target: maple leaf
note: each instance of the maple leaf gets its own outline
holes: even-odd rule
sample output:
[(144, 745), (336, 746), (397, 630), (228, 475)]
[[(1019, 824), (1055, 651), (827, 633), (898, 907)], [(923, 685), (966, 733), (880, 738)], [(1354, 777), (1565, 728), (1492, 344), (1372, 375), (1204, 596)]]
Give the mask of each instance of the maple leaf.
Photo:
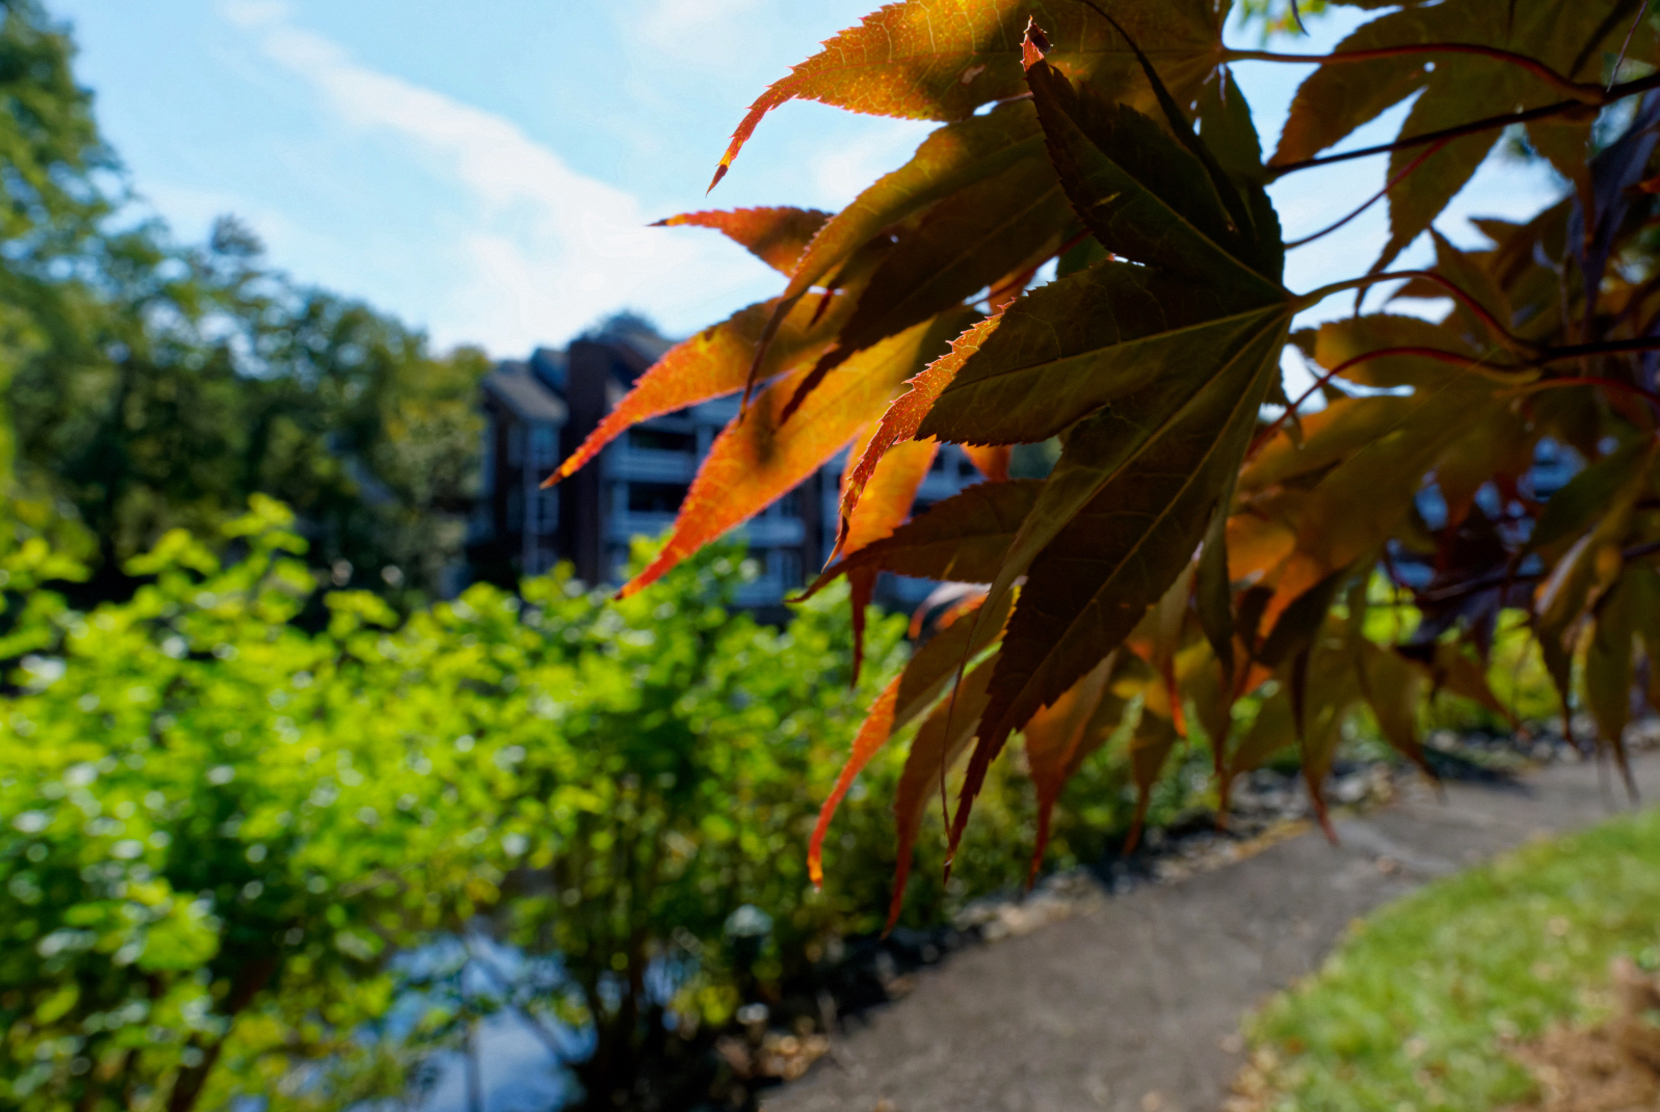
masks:
[(830, 274), (864, 244), (966, 188), (993, 179), (1041, 151), (1041, 132), (1032, 105), (1016, 102), (935, 130), (921, 143), (912, 158), (862, 191), (850, 204), (821, 227), (798, 261), (783, 296), (786, 300), (798, 296)]
[(1130, 262), (1106, 261), (1035, 291), (1012, 305), (942, 390), (918, 431), (957, 442), (996, 444), (1042, 441), (1107, 403), (1195, 365), (1209, 368), (1218, 355), (1286, 330), (1294, 302), (1278, 283), (1277, 229), (1262, 229), (1270, 243), (1236, 228), (1220, 190), (1202, 163), (1146, 116), (1074, 88), (1044, 61), (1027, 72), (1059, 177), (1081, 218), (1106, 248)]
[(852, 549), (844, 559), (826, 569), (801, 597), (809, 597), (839, 576), (886, 571), (913, 577), (964, 582), (991, 582), (1006, 556), (1009, 545), (1039, 497), (1044, 483), (1034, 480), (1010, 480), (1005, 482), (977, 484), (935, 504), (882, 539)]
[[(928, 136), (905, 165), (879, 179), (819, 230), (803, 253), (760, 338), (749, 384), (761, 381), (763, 357), (777, 330), (811, 289), (819, 284), (834, 290), (868, 278), (894, 244), (894, 233), (918, 221), (929, 208), (958, 192), (995, 177), (1040, 153), (1041, 133), (1031, 104), (1017, 103), (997, 107), (989, 113), (940, 128)], [(793, 413), (810, 387), (798, 389), (787, 408)], [(824, 376), (822, 371), (809, 377), (813, 386)]]
[(820, 210), (789, 207), (760, 207), (725, 211), (704, 211), (675, 215), (656, 222), (653, 226), (697, 226), (717, 229), (775, 269), (787, 275), (792, 273), (802, 253), (832, 214)]
[[(1586, 61), (1620, 49), (1626, 23), (1599, 5), (1559, 3), (1515, 5), (1509, 0), (1450, 0), (1442, 4), (1407, 7), (1364, 24), (1335, 47), (1333, 55), (1445, 44), (1487, 46), (1510, 53), (1515, 59), (1464, 54), (1448, 65), (1451, 56), (1412, 51), (1354, 61), (1328, 61), (1306, 79), (1296, 95), (1271, 166), (1293, 165), (1327, 148), (1389, 108), (1422, 90), (1398, 133), (1404, 138), (1438, 132), (1467, 122), (1561, 101), (1565, 91), (1594, 103), (1595, 87), (1574, 94), (1570, 83), (1583, 80)], [(1497, 128), (1449, 139), (1389, 191), (1391, 235), (1376, 265), (1380, 269), (1422, 233), (1471, 177), (1500, 137)], [(1582, 171), (1594, 108), (1564, 130), (1561, 121), (1534, 126), (1530, 133), (1549, 157), (1572, 172)], [(1392, 182), (1423, 152), (1406, 147), (1392, 152), (1387, 176)], [(1643, 43), (1653, 42), (1654, 29), (1642, 25)]]
[(1010, 480), (1010, 468), (1012, 461), (1012, 445), (964, 445), (963, 452), (988, 481), (1001, 482)]
[[(1499, 608), (1524, 607), (1565, 709), (1575, 687), (1616, 755), (1643, 649), (1657, 706), (1659, 500), (1660, 292), (1649, 229), (1659, 214), (1660, 75), (1625, 79), (1621, 63), (1652, 58), (1659, 30), (1636, 0), (1601, 5), (1475, 0), (1396, 5), (1355, 29), (1302, 83), (1269, 164), (1229, 60), (1300, 61), (1221, 45), (1225, 6), (1204, 0), (909, 0), (881, 8), (767, 90), (738, 127), (716, 180), (768, 110), (797, 96), (864, 112), (944, 120), (909, 160), (833, 216), (776, 208), (670, 218), (723, 230), (788, 275), (783, 293), (671, 352), (584, 448), (584, 459), (629, 422), (742, 386), (760, 393), (715, 446), (661, 559), (669, 563), (754, 511), (850, 440), (835, 561), (806, 592), (846, 574), (859, 618), (881, 572), (949, 580), (917, 613), (953, 606), (867, 720), (811, 840), (813, 875), (836, 804), (873, 753), (921, 717), (895, 801), (900, 855), (889, 924), (898, 914), (926, 799), (952, 778), (959, 801), (947, 829), (954, 853), (992, 759), (1021, 732), (1041, 812), (1035, 869), (1061, 788), (1139, 697), (1124, 760), (1137, 791), (1136, 837), (1154, 786), (1192, 724), (1208, 740), (1224, 813), (1231, 777), (1294, 745), (1323, 825), (1323, 785), (1347, 716), (1368, 705), (1384, 738), (1423, 768), (1416, 708), (1440, 690), (1510, 716), (1485, 679)], [(1398, 141), (1386, 145), (1390, 238), (1372, 271), (1299, 296), (1282, 287), (1285, 247), (1264, 185), (1282, 175), (1368, 152), (1322, 153), (1410, 98)], [(1511, 122), (1572, 187), (1528, 219), (1475, 221), (1491, 248), (1459, 248), (1433, 224)], [(1385, 280), (1377, 270), (1427, 230), (1436, 258), (1391, 296), (1449, 300), (1441, 321), (1378, 312), (1289, 333), (1292, 315), (1330, 295)], [(1380, 568), (1399, 583), (1401, 561), (1418, 571), (1419, 634), (1393, 647), (1366, 639), (1369, 591)], [(921, 475), (942, 441), (959, 444), (990, 479), (906, 521)], [(1589, 463), (1555, 494), (1539, 489), (1534, 455), (1551, 443)], [(1055, 441), (1060, 455), (1047, 479), (1008, 479), (1013, 445)], [(1319, 377), (1300, 397), (1288, 397), (1278, 369), (1288, 338)], [(1231, 737), (1234, 699), (1261, 690), (1261, 711), (1243, 738)], [(1591, 152), (1596, 115), (1624, 129)], [(1438, 494), (1445, 515), (1431, 525), (1426, 492)]]
[(843, 481), (841, 496), (841, 519), (845, 530), (866, 485), (885, 454), (896, 444), (914, 437), (940, 393), (996, 326), (999, 318), (995, 316), (980, 320), (952, 341), (950, 350), (906, 383), (906, 388), (889, 406), (880, 419), (876, 430), (862, 448)]
[[(1130, 828), (1126, 836), (1124, 854), (1132, 853), (1138, 843), (1150, 803), (1152, 787), (1157, 781), (1166, 761), (1180, 739), (1174, 723), (1168, 714), (1160, 714), (1152, 707), (1144, 703), (1141, 715), (1129, 743), (1129, 759), (1132, 778), (1137, 788), (1137, 797)], [(1158, 690), (1156, 685), (1148, 690)]]
[(1011, 273), (1034, 269), (1076, 236), (1077, 225), (1053, 171), (1043, 159), (1024, 159), (995, 176), (971, 185), (931, 207), (913, 230), (903, 233), (868, 281), (834, 348), (821, 357), (817, 370), (820, 377), (858, 350), (955, 305)]
[(1631, 694), (1634, 677), (1634, 644), (1639, 630), (1637, 604), (1642, 587), (1637, 576), (1622, 575), (1597, 611), (1586, 646), (1585, 664), (1580, 677), (1585, 704), (1590, 709), (1604, 743), (1613, 753), (1633, 802), (1637, 801), (1624, 740), (1624, 732), (1630, 718)]
[(1117, 658), (1110, 654), (1056, 701), (1033, 716), (1023, 730), (1027, 766), (1036, 791), (1038, 823), (1028, 881), (1029, 886), (1039, 870), (1049, 838), (1051, 817), (1062, 788), (1090, 754), (1106, 742), (1118, 725), (1128, 701), (1115, 695), (1110, 685)]
[[(907, 0), (886, 5), (824, 43), (824, 49), (768, 88), (748, 110), (721, 159), (709, 188), (719, 182), (764, 115), (791, 99), (809, 99), (862, 113), (917, 119), (958, 120), (971, 116), (978, 106), (1024, 93), (1021, 59), (1024, 28), (1034, 19), (1048, 29), (1053, 61), (1114, 97), (1147, 96), (1132, 55), (1121, 37), (1093, 11), (1073, 0)], [(1197, 0), (1168, 0), (1164, 3), (1133, 6), (1120, 15), (1128, 32), (1161, 62), (1165, 78), (1182, 94), (1198, 87), (1219, 53), (1223, 8)]]
[(959, 331), (960, 323), (948, 316), (924, 323), (865, 352), (829, 386), (814, 393), (803, 412), (800, 433), (780, 436), (780, 414), (806, 371), (785, 376), (758, 396), (745, 419), (730, 424), (716, 439), (684, 499), (667, 543), (651, 563), (622, 588), (618, 597), (625, 597), (650, 584), (679, 562), (791, 490), (849, 442), (862, 426), (876, 419), (903, 381)]
[[(936, 441), (907, 441), (897, 446), (882, 459), (869, 484), (869, 497), (864, 498), (850, 519), (839, 546), (842, 550), (858, 553), (890, 536), (908, 517), (918, 488), (926, 476), (938, 449)], [(874, 597), (880, 569), (870, 564), (848, 572), (854, 647), (850, 682), (856, 683), (862, 664), (866, 608)]]
[(1417, 710), (1423, 701), (1430, 680), (1423, 669), (1394, 651), (1383, 648), (1362, 637), (1356, 637), (1356, 673), (1364, 696), (1377, 721), (1384, 739), (1428, 776), (1436, 778), (1424, 755), (1418, 733)]
[(957, 688), (953, 699), (943, 700), (930, 712), (913, 737), (895, 794), (894, 809), (896, 820), (896, 867), (887, 925), (890, 931), (898, 922), (912, 864), (912, 857), (928, 801), (943, 779), (944, 773), (961, 757), (976, 732), (987, 696), (986, 689), (994, 665), (989, 659), (970, 670)]
[(979, 442), (1037, 441), (1064, 430), (1062, 455), (990, 589), (995, 601), (1023, 574), (1028, 580), (1006, 634), (983, 729), (968, 771), (953, 836), (958, 837), (986, 767), (1006, 738), (1115, 648), (1191, 557), (1250, 440), (1297, 302), (1242, 257), (1270, 267), (1278, 252), (1232, 220), (1221, 195), (1235, 183), (1217, 181), (1203, 162), (1134, 110), (1079, 95), (1043, 61), (1027, 71), (1056, 167), (1076, 209), (1106, 246), (1141, 265), (1107, 261), (1034, 292), (1012, 306), (940, 393), (918, 434)]
[[(900, 674), (881, 694), (864, 720), (834, 787), (821, 808), (808, 848), (809, 875), (816, 885), (822, 880), (822, 844), (836, 810), (857, 775), (895, 733), (933, 706), (952, 686), (965, 664), (994, 643), (1009, 610), (1006, 603), (997, 610), (984, 615), (980, 623), (957, 623), (922, 646)], [(965, 717), (964, 722), (971, 727), (979, 719)]]
[[(607, 413), (574, 453), (543, 484), (552, 485), (576, 472), (633, 424), (698, 403), (742, 390), (751, 377), (760, 340), (774, 318), (781, 299), (774, 299), (744, 308), (723, 323), (708, 328), (672, 348), (641, 376), (623, 399)], [(762, 373), (767, 376), (818, 356), (831, 342), (854, 303), (850, 295), (833, 295), (829, 306), (795, 305), (775, 330)]]

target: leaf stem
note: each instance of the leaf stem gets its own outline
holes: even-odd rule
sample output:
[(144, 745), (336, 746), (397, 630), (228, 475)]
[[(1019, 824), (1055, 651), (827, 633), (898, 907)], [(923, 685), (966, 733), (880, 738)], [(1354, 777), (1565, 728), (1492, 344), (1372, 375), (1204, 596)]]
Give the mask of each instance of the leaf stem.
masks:
[(1650, 336), (1601, 341), (1544, 349), (1547, 357), (1546, 362), (1589, 355), (1612, 354), (1660, 350), (1660, 337)]
[[(1485, 360), (1459, 353), (1421, 346), (1398, 346), (1381, 348), (1346, 360), (1324, 373), (1274, 420), (1254, 438), (1246, 453), (1246, 459), (1252, 458), (1315, 393), (1329, 384), (1334, 377), (1353, 366), (1373, 359), (1401, 355), (1425, 358), (1470, 369), (1486, 367)], [(1660, 394), (1613, 377), (1577, 375), (1548, 378), (1516, 386), (1508, 394), (1524, 394), (1546, 389), (1580, 385), (1617, 389), (1643, 399), (1660, 409)], [(1651, 350), (1660, 350), (1660, 337), (1634, 340), (1619, 340), (1536, 350), (1538, 354), (1535, 365), (1574, 359), (1590, 354)]]
[[(1529, 573), (1499, 573), (1425, 592), (1418, 596), (1422, 601), (1441, 602), (1454, 600), (1513, 583), (1538, 582), (1550, 573), (1541, 571)], [(1627, 548), (1620, 553), (1622, 562), (1628, 562), (1660, 552), (1660, 541), (1650, 541)]]
[(1310, 308), (1319, 302), (1332, 295), (1349, 290), (1366, 287), (1385, 281), (1414, 277), (1414, 272), (1384, 272), (1365, 275), (1328, 284), (1298, 296), (1296, 302), (1299, 310)]
[(1322, 287), (1299, 298), (1302, 307), (1307, 308), (1330, 295), (1350, 289), (1366, 287), (1384, 281), (1416, 278), (1429, 281), (1445, 289), (1452, 298), (1467, 308), (1483, 322), (1505, 348), (1513, 352), (1535, 358), (1547, 350), (1510, 332), (1480, 301), (1442, 274), (1427, 270), (1406, 270), (1372, 274)]
[(1577, 100), (1561, 101), (1531, 109), (1487, 117), (1464, 124), (1393, 141), (1389, 143), (1267, 167), (1276, 178), (1298, 171), (1374, 155), (1388, 153), (1502, 128), (1512, 125), (1607, 105), (1626, 97), (1660, 87), (1660, 72), (1611, 87), (1592, 104)]
[(1422, 357), (1463, 367), (1480, 366), (1482, 361), (1473, 357), (1433, 348), (1418, 346), (1399, 346), (1382, 348), (1345, 360), (1322, 375), (1296, 399), (1268, 426), (1258, 434), (1247, 450), (1246, 459), (1252, 458), (1261, 447), (1279, 431), (1287, 419), (1318, 391), (1330, 383), (1332, 378), (1355, 365), (1374, 359), (1402, 355)]
[[(1629, 382), (1606, 376), (1576, 375), (1545, 378), (1532, 383), (1519, 386), (1507, 393), (1520, 394), (1533, 393), (1541, 390), (1568, 386), (1585, 385), (1616, 389), (1643, 399), (1660, 408), (1660, 395)], [(1562, 356), (1562, 358), (1572, 358), (1576, 356)]]
[(1387, 181), (1383, 188), (1354, 210), (1334, 223), (1315, 233), (1285, 244), (1286, 249), (1295, 249), (1319, 239), (1341, 228), (1359, 216), (1389, 193), (1391, 189), (1402, 181), (1445, 145), (1444, 143), (1435, 143)]
[(1482, 56), (1520, 67), (1554, 88), (1582, 103), (1594, 105), (1600, 104), (1607, 91), (1598, 85), (1576, 82), (1531, 57), (1498, 48), (1466, 43), (1412, 43), (1386, 47), (1348, 51), (1325, 55), (1301, 55), (1249, 50), (1225, 50), (1225, 59), (1290, 63), (1307, 63), (1334, 64), (1365, 61), (1419, 54), (1462, 54)]
[(1637, 29), (1640, 25), (1648, 7), (1647, 3), (1642, 3), (1637, 6), (1636, 14), (1630, 25), (1618, 55), (1609, 71), (1608, 88), (1612, 87), (1613, 82), (1625, 60), (1632, 40)]

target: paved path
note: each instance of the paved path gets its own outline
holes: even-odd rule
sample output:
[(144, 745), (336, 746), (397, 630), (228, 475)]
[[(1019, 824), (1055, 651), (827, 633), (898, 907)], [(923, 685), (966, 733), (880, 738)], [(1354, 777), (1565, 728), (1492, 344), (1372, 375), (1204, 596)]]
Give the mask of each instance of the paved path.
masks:
[[(1430, 880), (1537, 836), (1590, 824), (1608, 816), (1594, 766), (1575, 762), (1547, 767), (1519, 785), (1496, 787), (1451, 785), (1445, 805), (1418, 791), (1391, 807), (1337, 822), (1341, 845), (1333, 849), (1317, 834), (1294, 837), (1240, 863), (1165, 887), (1143, 887), (1089, 912), (999, 944), (971, 949), (920, 975), (915, 991), (897, 1003), (874, 1011), (838, 1039), (836, 1060), (823, 1059), (807, 1077), (766, 1097), (763, 1112), (911, 1112), (1216, 1112), (1241, 1061), (1237, 1033), (1240, 1017), (1269, 994), (1317, 967), (1351, 919)], [(1638, 780), (1645, 799), (1660, 798), (1660, 759), (1638, 761)]]

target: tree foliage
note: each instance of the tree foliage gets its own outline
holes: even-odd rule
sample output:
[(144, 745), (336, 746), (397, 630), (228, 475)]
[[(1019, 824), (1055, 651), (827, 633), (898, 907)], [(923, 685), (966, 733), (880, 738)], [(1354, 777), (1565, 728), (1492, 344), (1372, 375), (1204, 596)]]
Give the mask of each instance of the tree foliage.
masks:
[[(1660, 505), (1655, 150), (1660, 121), (1657, 24), (1640, 0), (1407, 3), (1367, 18), (1326, 57), (1274, 53), (1225, 45), (1226, 0), (898, 0), (835, 37), (756, 100), (720, 161), (717, 184), (768, 111), (795, 97), (867, 113), (942, 121), (911, 158), (833, 216), (780, 208), (670, 218), (723, 230), (786, 274), (783, 292), (672, 350), (556, 479), (653, 408), (745, 389), (746, 406), (695, 483), (663, 555), (621, 592), (630, 596), (685, 555), (778, 496), (790, 478), (852, 444), (838, 564), (856, 590), (883, 571), (977, 584), (973, 597), (875, 702), (811, 848), (813, 871), (836, 803), (856, 772), (907, 722), (922, 719), (898, 793), (901, 887), (922, 797), (954, 775), (953, 850), (993, 760), (1020, 734), (1044, 813), (1083, 756), (1116, 733), (1145, 801), (1182, 737), (1208, 742), (1224, 809), (1230, 779), (1294, 742), (1315, 801), (1350, 711), (1369, 706), (1390, 742), (1418, 760), (1417, 705), (1443, 690), (1504, 712), (1484, 680), (1501, 611), (1521, 611), (1565, 706), (1590, 710), (1602, 746), (1623, 764), (1622, 732), (1639, 692), (1660, 707)], [(1369, 154), (1387, 154), (1388, 242), (1368, 270), (1312, 291), (1289, 291), (1271, 182)], [(1558, 172), (1562, 196), (1527, 220), (1478, 220), (1489, 246), (1461, 250), (1437, 226), (1447, 205), (1505, 135)], [(906, 521), (908, 445), (956, 442), (987, 452), (1059, 438), (1059, 458), (1047, 478), (975, 487)], [(1315, 62), (1267, 159), (1231, 63)], [(1433, 299), (1429, 318), (1387, 308), (1301, 328), (1296, 317), (1331, 297), (1388, 282), (1396, 299)], [(1362, 126), (1410, 98), (1398, 138), (1383, 146), (1333, 151)], [(1403, 640), (1381, 639), (1367, 610), (1410, 601), (1423, 617)], [(1547, 442), (1584, 466), (1563, 489), (1547, 490), (1533, 464)], [(1301, 398), (1286, 397), (1280, 364), (1288, 347), (1318, 378)], [(1386, 269), (1402, 251), (1429, 238), (1434, 264), (1405, 272)], [(1246, 14), (1290, 26), (1302, 13), (1258, 3)], [(1236, 704), (1247, 695), (1262, 711), (1236, 731)], [(860, 526), (880, 489), (879, 527)]]
[[(41, 544), (12, 551), (4, 563), (9, 588), (29, 593), (2, 652), (20, 662), (0, 715), (0, 1085), (9, 1106), (29, 1110), (223, 1107), (241, 1095), (261, 1095), (272, 1108), (340, 1107), (362, 1097), (405, 1093), (423, 1054), (487, 1011), (477, 988), (453, 1000), (434, 990), (435, 942), (461, 940), (466, 965), (512, 945), (540, 978), (529, 996), (516, 981), (506, 997), (544, 1028), (594, 1032), (598, 1046), (576, 1072), (602, 1108), (630, 1081), (670, 1012), (688, 1034), (801, 974), (832, 936), (869, 927), (890, 856), (875, 799), (854, 822), (873, 865), (848, 884), (815, 895), (790, 845), (803, 837), (862, 703), (901, 662), (895, 618), (874, 625), (872, 675), (849, 690), (843, 600), (827, 598), (780, 632), (725, 607), (743, 574), (737, 550), (717, 550), (679, 568), (655, 595), (615, 609), (561, 573), (523, 583), (522, 599), (485, 584), (403, 620), (366, 591), (329, 594), (327, 629), (309, 634), (292, 621), (316, 590), (286, 509), (263, 499), (227, 529), (245, 555), (229, 563), (179, 529), (126, 568), (144, 584), (131, 600), (76, 612), (37, 583), (73, 574)], [(772, 922), (752, 953), (735, 956), (727, 919), (747, 903)]]
[(203, 247), (180, 246), (129, 197), (118, 161), (98, 135), (90, 95), (73, 80), (73, 42), (33, 0), (0, 2), (0, 381), (6, 409), (1, 459), (10, 497), (36, 503), (83, 530), (94, 574), (84, 602), (130, 592), (121, 566), (177, 526), (211, 539), (258, 492), (281, 499), (299, 511), (311, 559), (346, 582), (410, 600), (439, 593), (444, 569), (459, 557), (481, 433), (475, 391), (488, 362), (477, 349), (435, 356), (420, 334), (358, 302), (299, 285), (262, 262), (259, 240), (234, 218), (221, 219)]
[[(889, 833), (891, 796), (916, 794), (897, 752), (879, 754), (839, 818), (835, 844), (844, 868), (815, 891), (800, 852), (865, 708), (906, 662), (900, 618), (874, 618), (865, 676), (852, 684), (846, 595), (839, 586), (811, 602), (782, 630), (760, 625), (728, 604), (749, 571), (737, 546), (716, 546), (674, 568), (654, 590), (616, 606), (560, 570), (509, 593), (485, 583), (401, 619), (383, 598), (357, 590), (318, 595), (287, 509), (263, 499), (225, 528), (224, 554), (177, 529), (124, 569), (142, 585), (130, 599), (79, 611), (43, 585), (83, 573), (39, 539), (0, 554), (9, 622), (0, 655), (13, 662), (0, 701), (0, 1101), (26, 1112), (223, 1108), (257, 1095), (274, 1112), (302, 1112), (418, 1092), (435, 1051), (457, 1051), (492, 1013), (510, 1008), (559, 1051), (593, 1108), (685, 1106), (708, 1094), (714, 1043), (743, 1003), (767, 1003), (781, 1016), (818, 1016), (822, 965), (842, 940), (879, 930), (896, 855)], [(912, 922), (934, 925), (970, 897), (1017, 882), (1025, 868), (1016, 832), (1032, 820), (1024, 792), (997, 784), (949, 891), (930, 867), (909, 908)], [(1129, 802), (1114, 768), (1089, 768), (1095, 811), (1085, 819), (1063, 808), (1061, 838), (1124, 825)], [(293, 619), (316, 605), (325, 628), (309, 632)]]

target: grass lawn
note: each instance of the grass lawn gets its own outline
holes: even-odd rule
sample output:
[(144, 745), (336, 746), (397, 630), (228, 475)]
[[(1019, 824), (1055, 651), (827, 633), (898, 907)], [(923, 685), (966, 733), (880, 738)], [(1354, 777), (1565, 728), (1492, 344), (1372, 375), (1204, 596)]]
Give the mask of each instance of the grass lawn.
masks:
[(1309, 1112), (1360, 1110), (1384, 1112), (1477, 1112), (1530, 1096), (1531, 1082), (1500, 1048), (1504, 1037), (1532, 1037), (1556, 1020), (1593, 1021), (1602, 1018), (1597, 991), (1606, 985), (1610, 960), (1623, 952), (1649, 966), (1660, 957), (1660, 813), (1659, 809), (1616, 819), (1577, 835), (1524, 847), (1475, 870), (1442, 880), (1361, 920), (1320, 971), (1269, 1002), (1245, 1029), (1274, 1096), (1261, 1107)]

